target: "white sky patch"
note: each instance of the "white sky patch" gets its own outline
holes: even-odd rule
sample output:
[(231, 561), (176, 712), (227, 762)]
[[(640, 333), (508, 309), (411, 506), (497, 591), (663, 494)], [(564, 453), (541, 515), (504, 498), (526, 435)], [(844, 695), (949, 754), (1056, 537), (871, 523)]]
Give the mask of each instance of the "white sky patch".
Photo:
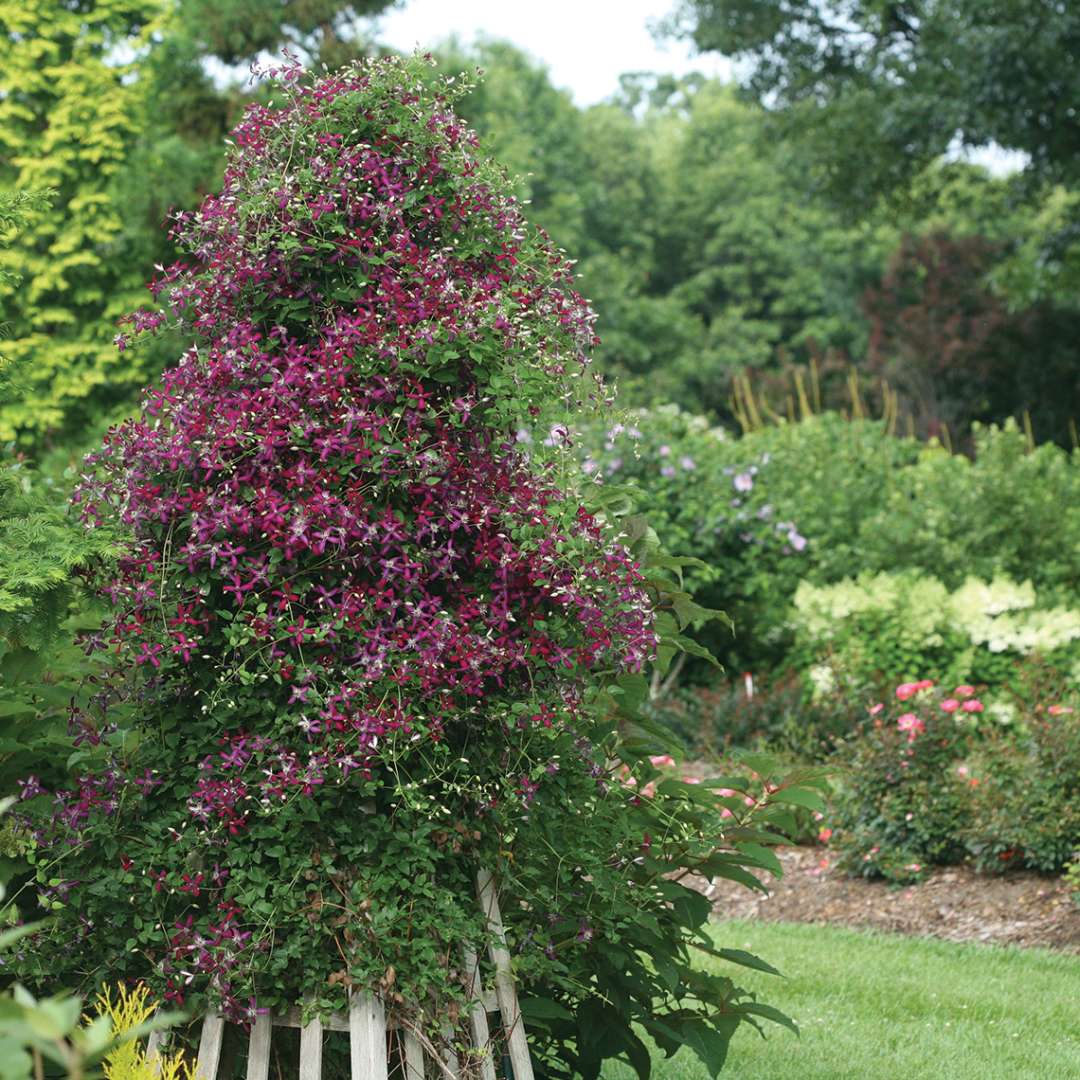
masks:
[(377, 18), (375, 39), (398, 50), (429, 49), (454, 34), (466, 45), (481, 37), (509, 40), (549, 66), (554, 84), (570, 91), (578, 105), (585, 106), (607, 99), (617, 91), (619, 74), (644, 71), (679, 75), (699, 71), (709, 76), (731, 78), (732, 62), (715, 54), (695, 56), (689, 43), (681, 41), (656, 42), (649, 31), (649, 23), (668, 15), (676, 0), (456, 0), (405, 0), (403, 5)]

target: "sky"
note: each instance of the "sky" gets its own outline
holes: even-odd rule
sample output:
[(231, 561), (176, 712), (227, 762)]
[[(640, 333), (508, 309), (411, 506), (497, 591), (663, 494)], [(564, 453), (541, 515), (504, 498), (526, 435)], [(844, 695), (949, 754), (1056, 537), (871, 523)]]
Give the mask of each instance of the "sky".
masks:
[(729, 75), (731, 63), (716, 55), (694, 56), (687, 42), (655, 42), (647, 24), (670, 13), (677, 0), (404, 0), (403, 5), (378, 18), (378, 40), (400, 50), (411, 51), (414, 47), (429, 48), (454, 33), (467, 45), (479, 35), (510, 40), (550, 66), (553, 83), (570, 91), (578, 105), (588, 105), (606, 99), (618, 90), (618, 76), (624, 72), (641, 71), (681, 74), (697, 70), (709, 75)]
[[(671, 13), (678, 0), (402, 0), (398, 7), (376, 18), (376, 40), (402, 51), (430, 48), (454, 33), (467, 45), (478, 36), (510, 40), (548, 65), (555, 85), (569, 90), (580, 107), (605, 100), (617, 91), (619, 74), (640, 71), (677, 74), (698, 71), (710, 76), (732, 78), (733, 62), (715, 54), (695, 55), (688, 42), (668, 40), (658, 44), (648, 26)], [(985, 166), (1002, 176), (1024, 167), (1026, 157), (994, 146), (972, 151), (954, 151), (953, 155)]]

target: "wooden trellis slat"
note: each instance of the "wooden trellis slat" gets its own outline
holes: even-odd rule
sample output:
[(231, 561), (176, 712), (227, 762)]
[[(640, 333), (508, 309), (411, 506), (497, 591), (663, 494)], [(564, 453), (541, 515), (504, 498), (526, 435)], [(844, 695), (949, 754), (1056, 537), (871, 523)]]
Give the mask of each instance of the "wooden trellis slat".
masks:
[[(475, 1003), (470, 1012), (470, 1025), (474, 1045), (478, 1047), (489, 1047), (491, 1042), (486, 1008), (483, 1001), (478, 959), (474, 952), (467, 947), (462, 950), (467, 982), (467, 988)], [(481, 1080), (497, 1080), (491, 1053), (483, 1057), (480, 1064)]]
[(249, 1051), (246, 1080), (268, 1080), (269, 1075), (272, 1027), (269, 1015), (258, 1016), (252, 1027), (249, 1043)]
[(387, 1026), (382, 1002), (370, 993), (352, 994), (349, 1012), (351, 1077), (367, 1080), (387, 1080), (386, 1030)]
[(299, 1076), (300, 1080), (321, 1080), (323, 1035), (323, 1026), (320, 1019), (316, 1018), (301, 1028), (300, 1039), (300, 1051)]
[[(299, 1080), (322, 1080), (323, 1031), (349, 1032), (351, 1080), (389, 1080), (388, 1031), (396, 1030), (391, 1052), (400, 1056), (407, 1080), (425, 1080), (425, 1045), (429, 1055), (436, 1048), (424, 1042), (412, 1028), (388, 1023), (383, 1002), (375, 994), (352, 993), (347, 1014), (334, 1014), (303, 1024), (301, 1009), (293, 1007), (283, 1014), (258, 1016), (250, 1030), (246, 1080), (269, 1080), (272, 1031), (274, 1027), (300, 1028)], [(487, 924), (490, 960), (494, 970), (494, 991), (482, 987), (478, 957), (471, 949), (461, 950), (467, 986), (473, 1001), (468, 1016), (471, 1043), (469, 1080), (478, 1074), (478, 1080), (498, 1080), (488, 1013), (499, 1013), (501, 1032), (516, 1080), (534, 1080), (522, 1015), (520, 1011), (493, 876), (485, 870), (477, 875), (477, 896)], [(196, 1068), (199, 1080), (218, 1080), (225, 1029), (223, 1017), (215, 1014), (204, 1018)], [(441, 1060), (433, 1061), (439, 1076), (451, 1080), (462, 1076), (462, 1062), (453, 1044), (454, 1029), (448, 1024), (442, 1029), (445, 1040)], [(159, 1056), (161, 1033), (152, 1033), (147, 1044), (147, 1058), (152, 1061)]]
[(515, 1080), (534, 1080), (524, 1025), (520, 1012), (512, 973), (510, 956), (505, 944), (505, 936), (492, 873), (481, 869), (477, 878), (479, 900), (489, 931), (489, 954), (495, 969), (495, 990), (504, 1026), (513, 1073)]
[(215, 1014), (210, 1014), (205, 1019), (203, 1023), (197, 1062), (197, 1070), (200, 1076), (205, 1076), (206, 1080), (216, 1080), (220, 1062), (224, 1031), (224, 1021), (222, 1016)]
[(404, 1035), (404, 1051), (406, 1075), (406, 1080), (424, 1080), (424, 1063), (423, 1050), (417, 1037), (412, 1031), (406, 1031)]

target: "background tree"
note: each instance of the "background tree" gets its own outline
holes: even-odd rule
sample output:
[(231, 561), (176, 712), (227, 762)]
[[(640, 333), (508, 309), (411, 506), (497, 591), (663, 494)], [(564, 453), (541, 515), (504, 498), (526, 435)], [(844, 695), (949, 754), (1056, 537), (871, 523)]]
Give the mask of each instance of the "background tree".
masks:
[(1032, 175), (1042, 181), (1075, 184), (1080, 178), (1080, 117), (1074, 105), (1080, 94), (1080, 10), (1059, 0), (682, 0), (667, 29), (690, 37), (701, 50), (715, 50), (747, 62), (746, 90), (812, 141), (833, 190), (865, 206), (881, 192), (906, 185), (917, 172), (956, 144), (971, 148), (997, 146), (1026, 154)]
[[(908, 0), (904, 2), (792, 0), (683, 0), (665, 28), (691, 38), (702, 50), (718, 50), (744, 62), (743, 91), (767, 109), (773, 130), (799, 143), (816, 185), (850, 214), (865, 216), (885, 201), (900, 220), (909, 215), (913, 192), (927, 193), (926, 177), (956, 150), (1001, 149), (1018, 152), (1026, 164), (1000, 191), (997, 210), (1020, 228), (1006, 233), (981, 206), (981, 227), (961, 233), (979, 248), (982, 284), (955, 282), (958, 290), (982, 290), (985, 304), (1030, 314), (1022, 343), (1015, 338), (1016, 320), (1004, 317), (982, 324), (980, 350), (995, 350), (1012, 372), (983, 403), (994, 420), (1035, 404), (1051, 415), (1055, 437), (1062, 438), (1064, 410), (1073, 408), (1073, 394), (1063, 403), (1054, 390), (1077, 364), (1060, 352), (1060, 342), (1080, 329), (1075, 287), (1080, 278), (1080, 118), (1074, 106), (1080, 86), (1080, 11), (1057, 0)], [(954, 400), (956, 418), (972, 415), (973, 404), (959, 405), (955, 388), (969, 376), (951, 347), (902, 371), (893, 363), (894, 376), (923, 381), (920, 396)], [(931, 391), (925, 380), (933, 368), (940, 384)], [(957, 365), (949, 374), (940, 366), (947, 356)], [(910, 248), (895, 252), (899, 263), (911, 256)], [(926, 223), (910, 232), (930, 233)]]
[(552, 84), (545, 68), (506, 43), (484, 43), (470, 51), (452, 43), (443, 54), (447, 66), (479, 65), (486, 73), (485, 84), (461, 103), (489, 148), (521, 179), (519, 190), (557, 244), (576, 251), (583, 288), (595, 299), (601, 338), (597, 362), (620, 378), (625, 395), (636, 400), (676, 400), (695, 410), (726, 411), (731, 376), (745, 366), (768, 368), (788, 358), (807, 358), (810, 343), (857, 353), (865, 340), (865, 323), (857, 305), (860, 292), (875, 279), (896, 234), (875, 223), (852, 226), (805, 187), (806, 162), (797, 143), (769, 144), (762, 110), (739, 101), (731, 87), (696, 76), (681, 80), (643, 75), (624, 78), (621, 92), (610, 102), (580, 110)]
[(2, 265), (25, 278), (17, 293), (11, 285), (0, 284), (0, 297), (11, 325), (7, 348), (14, 362), (25, 361), (27, 391), (22, 400), (0, 404), (0, 440), (21, 433), (39, 434), (78, 417), (78, 406), (91, 395), (119, 393), (140, 375), (116, 356), (109, 324), (140, 299), (140, 268), (117, 256), (125, 232), (124, 218), (112, 186), (148, 123), (146, 83), (139, 58), (163, 23), (164, 5), (157, 0), (103, 0), (94, 4), (63, 5), (44, 0), (5, 0), (0, 6), (0, 184), (16, 190), (51, 189), (57, 194), (53, 206), (32, 212), (15, 243), (1, 254)]

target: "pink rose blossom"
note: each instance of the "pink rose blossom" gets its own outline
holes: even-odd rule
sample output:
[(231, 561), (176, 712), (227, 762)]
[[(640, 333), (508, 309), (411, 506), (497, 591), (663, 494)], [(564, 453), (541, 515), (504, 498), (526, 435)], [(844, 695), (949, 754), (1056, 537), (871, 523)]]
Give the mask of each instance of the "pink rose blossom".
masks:
[(983, 704), (977, 699), (971, 699), (964, 701), (962, 707), (965, 712), (974, 713), (982, 712), (984, 708)]
[(948, 698), (941, 702), (941, 709), (948, 713), (953, 713), (961, 707), (960, 702), (954, 698)]
[(917, 735), (925, 731), (925, 723), (913, 713), (906, 713), (898, 718), (897, 723), (899, 730), (907, 733), (909, 741), (913, 741)]

